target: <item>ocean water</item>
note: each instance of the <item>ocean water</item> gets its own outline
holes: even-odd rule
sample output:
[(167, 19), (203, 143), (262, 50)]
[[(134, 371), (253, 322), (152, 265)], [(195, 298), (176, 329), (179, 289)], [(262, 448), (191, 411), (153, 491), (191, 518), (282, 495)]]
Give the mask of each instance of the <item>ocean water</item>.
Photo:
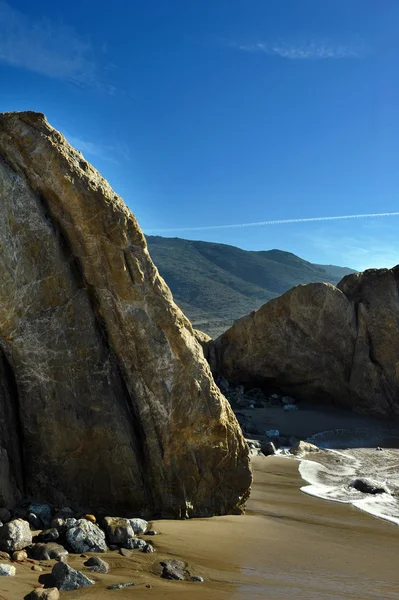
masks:
[[(387, 429), (352, 429), (329, 431), (317, 434), (307, 440), (322, 449), (320, 453), (307, 454), (302, 458), (299, 470), (302, 478), (308, 483), (300, 489), (306, 493), (317, 497), (332, 501), (350, 504), (377, 517), (390, 521), (399, 525), (399, 434)], [(358, 477), (366, 477), (378, 482), (387, 489), (387, 493), (373, 495), (360, 492), (349, 485)]]

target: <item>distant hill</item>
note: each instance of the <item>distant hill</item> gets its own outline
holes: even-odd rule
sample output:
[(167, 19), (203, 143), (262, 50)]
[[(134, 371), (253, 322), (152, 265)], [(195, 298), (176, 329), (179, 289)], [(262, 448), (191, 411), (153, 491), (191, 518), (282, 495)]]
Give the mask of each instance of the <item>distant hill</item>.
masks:
[(279, 250), (259, 251), (248, 251), (222, 244), (156, 236), (146, 236), (151, 257), (169, 286), (177, 303), (189, 318), (195, 327), (204, 331), (213, 337), (220, 334), (231, 325), (233, 321), (298, 284), (320, 281), (336, 284), (343, 276), (354, 272), (352, 269), (330, 265), (318, 265), (310, 263), (291, 253)]

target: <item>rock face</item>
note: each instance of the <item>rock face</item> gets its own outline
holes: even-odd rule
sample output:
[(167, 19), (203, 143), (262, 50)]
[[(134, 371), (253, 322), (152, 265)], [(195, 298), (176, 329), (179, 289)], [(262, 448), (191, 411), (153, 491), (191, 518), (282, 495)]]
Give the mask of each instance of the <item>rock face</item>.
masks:
[(215, 375), (224, 376), (230, 381), (243, 384), (269, 386), (300, 400), (328, 402), (363, 413), (378, 415), (399, 415), (399, 266), (392, 269), (371, 270), (347, 276), (335, 287), (329, 284), (316, 283), (298, 286), (239, 320), (223, 335), (208, 344), (207, 354)]
[(188, 320), (175, 305), (170, 292), (149, 257), (145, 240), (134, 216), (95, 169), (54, 130), (40, 113), (1, 113), (0, 119), (0, 504), (9, 506), (25, 496), (62, 506), (67, 505), (128, 514), (177, 517), (202, 516), (242, 511), (251, 481), (247, 449), (229, 405), (217, 389)]

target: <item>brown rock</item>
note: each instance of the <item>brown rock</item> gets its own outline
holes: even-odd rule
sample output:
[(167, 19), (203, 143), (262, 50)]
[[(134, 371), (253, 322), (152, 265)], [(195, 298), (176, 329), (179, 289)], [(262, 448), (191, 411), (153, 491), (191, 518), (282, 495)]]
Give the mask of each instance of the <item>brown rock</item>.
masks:
[(33, 565), (31, 568), (32, 571), (38, 572), (42, 572), (43, 570), (43, 568), (38, 565)]
[(27, 559), (28, 557), (27, 552), (24, 550), (21, 550), (13, 552), (12, 556), (12, 560), (15, 561), (23, 561)]
[(96, 524), (96, 517), (94, 515), (90, 514), (84, 514), (82, 517), (82, 518), (90, 521), (94, 524)]
[(399, 266), (392, 269), (371, 270), (347, 276), (335, 287), (329, 284), (317, 283), (297, 286), (238, 321), (224, 334), (210, 344), (209, 355), (214, 373), (225, 377), (230, 381), (249, 385), (264, 383), (300, 400), (333, 403), (359, 412), (378, 415), (399, 415), (399, 295)]
[(26, 595), (24, 600), (59, 600), (60, 596), (59, 590), (56, 588), (41, 588), (43, 587), (35, 589), (27, 595)]
[(0, 361), (0, 439), (5, 450), (3, 470), (11, 473), (1, 494), (16, 498), (24, 487), (33, 496), (56, 505), (81, 505), (120, 513), (181, 517), (242, 512), (251, 481), (247, 448), (231, 410), (214, 383), (188, 320), (174, 303), (171, 294), (148, 255), (145, 239), (132, 213), (93, 167), (37, 112), (0, 114), (0, 276), (1, 280)]

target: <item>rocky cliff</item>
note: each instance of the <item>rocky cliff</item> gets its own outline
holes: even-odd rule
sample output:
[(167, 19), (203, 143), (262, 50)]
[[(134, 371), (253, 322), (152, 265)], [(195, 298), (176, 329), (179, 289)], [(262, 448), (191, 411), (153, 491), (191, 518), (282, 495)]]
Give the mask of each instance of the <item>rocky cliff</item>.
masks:
[(246, 445), (230, 407), (215, 385), (189, 322), (174, 303), (170, 292), (149, 257), (145, 240), (134, 216), (98, 172), (51, 127), (41, 113), (1, 113), (0, 119), (0, 504), (10, 505), (25, 497), (66, 505), (172, 517), (201, 516), (242, 511), (251, 481)]
[(239, 320), (223, 335), (213, 342), (206, 344), (205, 352), (215, 373), (237, 383), (266, 386), (303, 400), (332, 403), (363, 413), (379, 415), (399, 415), (399, 266), (393, 269), (370, 270), (347, 276), (336, 286), (318, 283), (298, 286)]

